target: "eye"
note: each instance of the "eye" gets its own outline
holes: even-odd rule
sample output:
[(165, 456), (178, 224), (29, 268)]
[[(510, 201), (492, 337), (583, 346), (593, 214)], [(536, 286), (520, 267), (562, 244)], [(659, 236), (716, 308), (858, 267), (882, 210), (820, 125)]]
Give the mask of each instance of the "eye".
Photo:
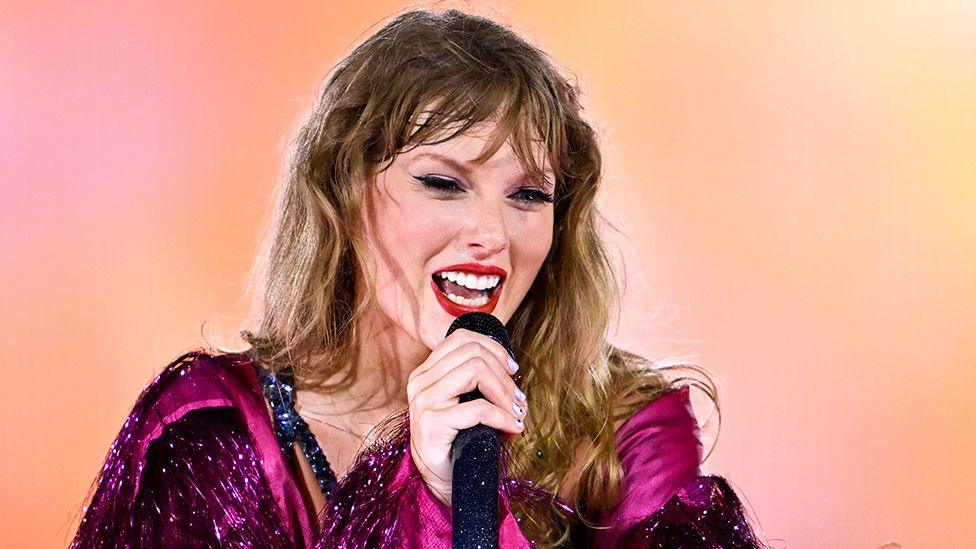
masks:
[(522, 203), (533, 205), (537, 204), (552, 203), (554, 199), (552, 194), (544, 192), (538, 189), (530, 188), (522, 188), (511, 196), (519, 197), (515, 199)]
[(447, 195), (456, 194), (463, 191), (454, 180), (439, 177), (429, 176), (415, 176), (414, 178), (421, 182), (424, 187), (435, 191), (438, 193)]
[[(427, 175), (425, 176), (414, 176), (424, 187), (439, 194), (446, 195), (454, 195), (465, 192), (463, 188), (455, 181), (451, 179), (440, 177)], [(546, 203), (552, 203), (554, 199), (553, 195), (536, 188), (521, 188), (511, 195), (512, 198), (523, 205), (534, 206)]]

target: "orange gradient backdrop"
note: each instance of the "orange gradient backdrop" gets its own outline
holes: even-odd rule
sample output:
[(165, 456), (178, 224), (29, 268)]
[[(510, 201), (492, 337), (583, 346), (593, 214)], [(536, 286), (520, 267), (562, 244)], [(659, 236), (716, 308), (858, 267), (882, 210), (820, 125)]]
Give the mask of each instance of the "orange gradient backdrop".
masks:
[[(617, 4), (555, 0), (436, 5), (469, 9), (513, 26), (577, 76), (607, 156), (602, 207), (625, 236), (610, 235), (627, 270), (627, 295), (617, 341), (652, 357), (689, 359), (709, 369), (720, 384), (723, 419), (717, 447), (702, 469), (729, 478), (777, 547), (874, 547), (893, 540), (910, 547), (973, 547), (976, 381), (976, 6), (971, 2), (626, 2)], [(140, 389), (172, 358), (207, 341), (242, 347), (235, 334), (249, 311), (244, 285), (281, 161), (283, 142), (331, 65), (407, 4), (341, 1), (288, 7), (227, 3), (144, 6), (0, 1), (0, 329), (4, 353), (0, 546), (63, 547), (71, 540), (84, 494)], [(705, 427), (706, 450), (716, 434), (714, 416)], [(698, 394), (699, 419), (705, 423), (711, 410)]]

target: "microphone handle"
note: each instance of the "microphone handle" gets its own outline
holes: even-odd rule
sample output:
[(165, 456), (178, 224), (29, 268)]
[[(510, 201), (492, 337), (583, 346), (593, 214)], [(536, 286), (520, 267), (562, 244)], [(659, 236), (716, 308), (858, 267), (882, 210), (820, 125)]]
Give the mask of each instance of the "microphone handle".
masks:
[[(499, 544), (499, 479), (501, 440), (498, 431), (481, 423), (470, 428), (460, 430), (453, 441), (451, 455), (453, 470), (452, 497), (453, 549), (497, 549)], [(470, 312), (457, 317), (447, 331), (447, 337), (455, 330), (463, 328), (490, 337), (504, 347), (510, 356), (514, 359), (515, 353), (504, 325), (494, 316), (481, 312)], [(477, 389), (459, 396), (462, 403), (484, 397)]]
[[(452, 446), (453, 476), (452, 490), (453, 496), (453, 521), (452, 545), (454, 549), (497, 549), (499, 525), (498, 504), (499, 457), (501, 441), (497, 430), (482, 424), (458, 431)], [(484, 397), (477, 389), (460, 396), (460, 403)]]

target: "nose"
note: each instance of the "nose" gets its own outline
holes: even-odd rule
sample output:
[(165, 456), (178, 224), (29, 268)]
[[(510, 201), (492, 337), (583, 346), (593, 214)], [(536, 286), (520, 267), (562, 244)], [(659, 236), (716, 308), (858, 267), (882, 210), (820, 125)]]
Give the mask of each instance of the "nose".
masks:
[(501, 207), (488, 204), (480, 200), (469, 209), (459, 241), (462, 254), (469, 255), (475, 259), (483, 259), (494, 255), (504, 250), (508, 245), (509, 239), (505, 221)]

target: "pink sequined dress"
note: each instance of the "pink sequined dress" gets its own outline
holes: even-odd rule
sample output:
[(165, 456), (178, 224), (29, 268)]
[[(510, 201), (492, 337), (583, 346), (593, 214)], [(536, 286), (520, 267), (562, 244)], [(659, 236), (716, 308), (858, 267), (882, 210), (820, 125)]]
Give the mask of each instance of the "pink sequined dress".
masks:
[[(406, 431), (365, 453), (334, 489), (320, 518), (302, 496), (293, 466), (282, 452), (254, 362), (245, 353), (213, 354), (195, 350), (176, 359), (143, 391), (110, 449), (71, 547), (373, 547), (448, 548), (451, 544), (450, 508), (436, 499), (422, 481), (410, 457)], [(578, 531), (573, 546), (602, 547), (763, 547), (747, 521), (740, 500), (722, 477), (700, 473), (702, 446), (686, 387), (664, 394), (634, 414), (616, 433), (624, 475), (619, 504), (599, 518), (605, 529)], [(522, 482), (502, 476), (499, 543), (502, 548), (531, 547), (509, 505), (513, 501), (569, 507)]]

